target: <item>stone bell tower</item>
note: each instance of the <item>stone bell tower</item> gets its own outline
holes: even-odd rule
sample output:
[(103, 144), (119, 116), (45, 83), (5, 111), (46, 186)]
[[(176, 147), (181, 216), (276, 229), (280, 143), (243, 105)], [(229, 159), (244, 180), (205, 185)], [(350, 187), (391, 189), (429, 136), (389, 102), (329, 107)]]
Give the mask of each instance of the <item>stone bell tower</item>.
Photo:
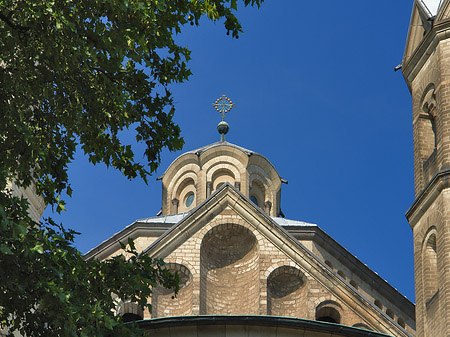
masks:
[(413, 231), (414, 241), (416, 312), (417, 337), (443, 337), (450, 336), (450, 0), (415, 0), (402, 64), (403, 75), (412, 94), (413, 110), (414, 163), (415, 175), (415, 201), (406, 214)]

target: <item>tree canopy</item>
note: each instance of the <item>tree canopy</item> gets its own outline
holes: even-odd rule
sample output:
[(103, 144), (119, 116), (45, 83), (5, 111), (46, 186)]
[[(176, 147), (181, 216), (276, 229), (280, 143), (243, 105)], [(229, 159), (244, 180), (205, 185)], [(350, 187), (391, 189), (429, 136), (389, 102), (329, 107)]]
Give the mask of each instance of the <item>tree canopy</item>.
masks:
[[(179, 128), (172, 119), (175, 110), (168, 85), (186, 81), (191, 74), (187, 64), (190, 57), (190, 49), (176, 43), (175, 37), (186, 24), (197, 25), (202, 17), (223, 22), (226, 32), (237, 38), (243, 30), (237, 18), (237, 0), (0, 0), (0, 269), (0, 323), (31, 336), (89, 336), (116, 335), (127, 329), (112, 312), (119, 300), (136, 300), (143, 306), (151, 292), (151, 287), (158, 283), (176, 289), (177, 277), (166, 272), (162, 262), (138, 254), (130, 241), (126, 260), (118, 257), (105, 262), (83, 260), (82, 255), (73, 246), (74, 232), (57, 225), (50, 219), (35, 224), (27, 213), (27, 201), (11, 194), (7, 187), (11, 181), (22, 187), (34, 185), (37, 193), (58, 210), (64, 209), (63, 193), (72, 194), (67, 169), (79, 145), (93, 164), (101, 162), (121, 171), (129, 179), (139, 176), (145, 180), (157, 167), (162, 149), (179, 150), (183, 144)], [(144, 163), (135, 159), (131, 144), (122, 142), (121, 131), (134, 129), (136, 141), (146, 143)], [(259, 6), (263, 0), (241, 0), (244, 5)]]

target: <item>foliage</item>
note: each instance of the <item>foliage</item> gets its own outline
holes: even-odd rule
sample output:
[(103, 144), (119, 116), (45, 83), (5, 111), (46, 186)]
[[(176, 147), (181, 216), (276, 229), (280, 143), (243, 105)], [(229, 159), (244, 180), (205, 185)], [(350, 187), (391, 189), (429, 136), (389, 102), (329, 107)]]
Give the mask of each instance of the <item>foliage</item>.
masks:
[[(157, 167), (162, 149), (179, 150), (183, 144), (179, 129), (172, 120), (174, 108), (168, 85), (186, 81), (191, 73), (187, 66), (190, 55), (188, 48), (177, 44), (174, 37), (187, 24), (198, 25), (202, 16), (214, 21), (222, 20), (228, 33), (235, 37), (243, 30), (236, 16), (237, 0), (0, 0), (0, 306), (0, 323), (21, 331), (28, 336), (96, 336), (135, 335), (130, 326), (123, 325), (113, 311), (116, 305), (115, 299), (131, 299), (145, 305), (152, 286), (159, 284), (176, 288), (177, 278), (165, 271), (162, 262), (138, 255), (131, 242), (126, 261), (118, 257), (104, 262), (83, 260), (82, 256), (73, 246), (74, 232), (57, 225), (49, 219), (36, 225), (27, 214), (27, 201), (13, 196), (7, 188), (11, 180), (23, 188), (34, 184), (38, 195), (59, 211), (64, 209), (64, 202), (59, 197), (63, 192), (72, 195), (67, 170), (78, 144), (93, 164), (102, 162), (121, 171), (129, 179), (139, 176), (145, 180)], [(121, 131), (135, 129), (136, 141), (146, 143), (145, 163), (136, 160), (131, 145), (120, 140)], [(259, 5), (264, 0), (243, 0), (244, 5)]]
[[(225, 28), (236, 37), (242, 28), (232, 11), (237, 8), (236, 0), (24, 0), (0, 0), (0, 109), (1, 113), (0, 134), (4, 136), (0, 146), (3, 161), (2, 170), (7, 170), (26, 186), (34, 179), (38, 190), (49, 203), (56, 202), (56, 196), (68, 187), (67, 164), (72, 158), (78, 142), (93, 164), (101, 162), (118, 169), (128, 178), (140, 176), (144, 179), (155, 170), (160, 160), (161, 149), (180, 150), (183, 144), (179, 129), (172, 121), (174, 110), (168, 84), (186, 81), (190, 73), (186, 65), (191, 51), (175, 42), (174, 35), (181, 32), (181, 26), (189, 22), (196, 25), (204, 14), (213, 21), (225, 18)], [(130, 144), (122, 144), (119, 131), (135, 127), (137, 141), (146, 143), (145, 155), (150, 169), (136, 161)], [(244, 0), (245, 4), (259, 4), (260, 0)]]
[(130, 248), (125, 250), (127, 258), (117, 256), (103, 262), (96, 260), (84, 260), (80, 252), (72, 245), (75, 232), (65, 229), (49, 220), (39, 225), (29, 227), (29, 219), (22, 216), (27, 206), (27, 200), (9, 196), (9, 200), (1, 200), (3, 205), (14, 199), (14, 208), (0, 209), (1, 226), (0, 265), (2, 269), (0, 276), (0, 321), (2, 325), (27, 336), (140, 336), (141, 332), (130, 325), (125, 325), (114, 313), (120, 303), (127, 301), (137, 302), (141, 307), (149, 307), (147, 300), (151, 294), (151, 287), (161, 284), (168, 288), (173, 288), (177, 291), (179, 278), (165, 269), (162, 261), (150, 258), (147, 254), (138, 255), (131, 239), (128, 243)]

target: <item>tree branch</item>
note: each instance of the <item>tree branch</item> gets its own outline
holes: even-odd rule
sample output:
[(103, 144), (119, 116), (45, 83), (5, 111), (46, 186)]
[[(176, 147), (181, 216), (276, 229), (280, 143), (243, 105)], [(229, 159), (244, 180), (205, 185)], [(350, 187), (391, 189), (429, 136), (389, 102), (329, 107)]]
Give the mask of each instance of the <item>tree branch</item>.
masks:
[(6, 23), (6, 24), (12, 28), (12, 29), (22, 31), (20, 32), (25, 32), (29, 30), (31, 28), (29, 27), (28, 27), (17, 25), (12, 22), (8, 16), (6, 16), (2, 13), (0, 13), (0, 19)]

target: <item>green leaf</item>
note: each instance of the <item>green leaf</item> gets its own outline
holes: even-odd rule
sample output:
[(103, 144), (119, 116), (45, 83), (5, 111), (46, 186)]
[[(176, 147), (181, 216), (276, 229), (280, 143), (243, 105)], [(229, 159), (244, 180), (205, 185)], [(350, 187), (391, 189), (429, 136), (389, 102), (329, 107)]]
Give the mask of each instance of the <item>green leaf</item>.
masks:
[(3, 254), (8, 255), (13, 254), (13, 253), (10, 248), (6, 245), (5, 244), (1, 244), (0, 247), (0, 252)]

